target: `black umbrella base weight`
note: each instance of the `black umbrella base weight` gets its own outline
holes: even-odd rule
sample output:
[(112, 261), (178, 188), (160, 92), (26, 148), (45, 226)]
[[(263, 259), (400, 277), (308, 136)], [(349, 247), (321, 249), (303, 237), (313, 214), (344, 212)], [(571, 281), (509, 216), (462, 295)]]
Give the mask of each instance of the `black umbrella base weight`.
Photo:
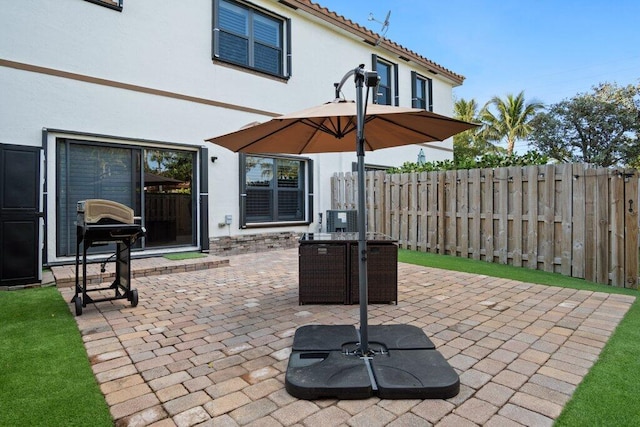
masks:
[(296, 330), (285, 378), (285, 389), (294, 397), (308, 400), (326, 398), (351, 399), (364, 399), (375, 396), (385, 399), (444, 399), (457, 396), (460, 386), (458, 375), (439, 352), (421, 329), (410, 325), (389, 325), (369, 326), (369, 347), (374, 355), (366, 357), (357, 354), (359, 336), (355, 327), (350, 325), (307, 325)]

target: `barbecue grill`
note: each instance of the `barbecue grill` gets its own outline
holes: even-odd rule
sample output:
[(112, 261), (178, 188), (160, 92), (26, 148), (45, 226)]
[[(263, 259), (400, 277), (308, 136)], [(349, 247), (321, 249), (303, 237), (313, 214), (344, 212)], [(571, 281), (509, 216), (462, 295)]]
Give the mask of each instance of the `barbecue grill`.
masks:
[[(82, 310), (87, 304), (118, 299), (127, 299), (134, 308), (138, 303), (138, 291), (131, 288), (131, 247), (139, 237), (145, 236), (145, 229), (139, 224), (134, 223), (133, 210), (122, 204), (113, 201), (101, 199), (88, 199), (77, 202), (77, 222), (76, 269), (75, 292), (72, 302), (74, 302), (76, 315), (82, 315)], [(103, 264), (112, 259), (116, 267), (115, 279), (110, 286), (87, 289), (87, 250), (94, 246), (102, 246), (111, 243), (116, 243), (116, 252), (107, 258)], [(114, 290), (114, 297), (91, 298), (87, 292), (103, 291), (105, 290)], [(82, 284), (79, 275), (80, 259), (82, 263)], [(82, 256), (80, 249), (82, 244)]]

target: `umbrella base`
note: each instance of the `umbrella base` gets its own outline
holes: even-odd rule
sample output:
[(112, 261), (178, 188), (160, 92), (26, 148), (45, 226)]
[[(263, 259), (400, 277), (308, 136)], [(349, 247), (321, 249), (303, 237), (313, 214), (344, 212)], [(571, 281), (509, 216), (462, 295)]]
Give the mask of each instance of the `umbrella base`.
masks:
[(459, 391), (459, 376), (438, 351), (421, 329), (408, 325), (382, 325), (369, 327), (370, 347), (374, 354), (369, 357), (361, 357), (356, 353), (359, 338), (356, 328), (350, 325), (310, 325), (299, 328), (296, 332), (285, 378), (286, 389), (292, 396), (308, 400), (326, 398), (351, 399), (364, 399), (375, 396), (385, 399), (444, 399), (456, 396)]

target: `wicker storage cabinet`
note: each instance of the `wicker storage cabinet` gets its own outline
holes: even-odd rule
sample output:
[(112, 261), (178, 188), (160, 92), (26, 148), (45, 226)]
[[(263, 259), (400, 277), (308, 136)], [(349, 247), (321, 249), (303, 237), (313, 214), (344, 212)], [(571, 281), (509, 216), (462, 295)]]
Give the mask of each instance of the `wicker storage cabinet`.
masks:
[[(367, 277), (368, 299), (369, 303), (397, 303), (397, 246), (393, 243), (367, 243)], [(350, 301), (351, 304), (359, 303), (359, 276), (358, 243), (350, 245), (350, 286), (351, 290)]]
[[(301, 238), (299, 249), (299, 304), (354, 304), (359, 303), (358, 233), (308, 233)], [(367, 233), (368, 271), (368, 303), (397, 303), (397, 248), (396, 241), (384, 235)]]
[(299, 304), (318, 304), (323, 303), (348, 304), (347, 259), (347, 246), (343, 244), (329, 244), (321, 243), (300, 245), (299, 250)]

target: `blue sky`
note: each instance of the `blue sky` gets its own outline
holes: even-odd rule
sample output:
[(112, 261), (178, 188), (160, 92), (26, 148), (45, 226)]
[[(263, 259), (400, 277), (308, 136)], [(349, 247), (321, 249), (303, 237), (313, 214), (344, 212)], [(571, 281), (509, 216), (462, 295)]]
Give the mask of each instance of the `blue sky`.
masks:
[(640, 82), (640, 1), (635, 0), (369, 0), (316, 0), (319, 4), (378, 33), (382, 25), (368, 19), (371, 12), (376, 20), (383, 21), (387, 11), (391, 11), (390, 24), (386, 37), (465, 77), (463, 85), (453, 90), (455, 98), (474, 99), (481, 106), (495, 95), (503, 98), (510, 93), (516, 94), (524, 90), (526, 99), (552, 104), (591, 90), (592, 86), (605, 81), (626, 85)]

